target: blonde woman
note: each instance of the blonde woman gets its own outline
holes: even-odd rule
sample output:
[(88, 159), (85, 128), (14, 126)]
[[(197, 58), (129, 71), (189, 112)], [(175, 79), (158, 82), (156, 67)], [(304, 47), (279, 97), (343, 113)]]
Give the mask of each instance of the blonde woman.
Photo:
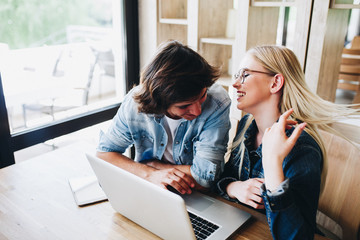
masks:
[(241, 62), (233, 87), (237, 89), (237, 108), (248, 113), (239, 122), (231, 156), (226, 165), (220, 180), (216, 184), (217, 191), (225, 198), (245, 204), (266, 213), (269, 226), (274, 239), (312, 239), (316, 230), (316, 214), (321, 186), (324, 182), (326, 171), (326, 154), (318, 129), (331, 130), (328, 124), (337, 120), (341, 117), (354, 114), (357, 110), (325, 101), (309, 90), (305, 82), (304, 75), (298, 60), (293, 52), (285, 47), (277, 46), (260, 46), (249, 50)]

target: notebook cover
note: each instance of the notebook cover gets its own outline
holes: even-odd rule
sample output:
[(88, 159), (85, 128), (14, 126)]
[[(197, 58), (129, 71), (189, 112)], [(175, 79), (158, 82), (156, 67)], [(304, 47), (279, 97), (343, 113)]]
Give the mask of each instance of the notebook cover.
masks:
[(70, 178), (68, 181), (72, 192), (76, 203), (78, 206), (82, 206), (107, 200), (107, 198), (105, 194), (99, 184), (97, 179), (95, 175), (91, 176), (89, 176), (74, 178)]

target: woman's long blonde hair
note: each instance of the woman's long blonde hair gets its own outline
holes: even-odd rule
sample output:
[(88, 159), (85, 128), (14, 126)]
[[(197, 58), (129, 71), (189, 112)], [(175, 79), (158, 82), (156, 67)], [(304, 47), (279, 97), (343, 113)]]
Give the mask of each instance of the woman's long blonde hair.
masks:
[[(308, 87), (305, 81), (305, 76), (300, 64), (295, 54), (289, 49), (283, 46), (265, 45), (252, 48), (246, 53), (251, 55), (260, 64), (271, 73), (279, 73), (283, 75), (284, 81), (282, 96), (278, 106), (281, 114), (292, 108), (294, 110), (291, 116), (291, 118), (299, 122), (307, 122), (305, 130), (318, 144), (322, 152), (323, 158), (323, 167), (321, 179), (321, 190), (324, 187), (327, 170), (327, 157), (323, 141), (319, 133), (319, 129), (321, 129), (344, 137), (330, 126), (331, 123), (336, 122), (342, 119), (346, 116), (350, 116), (359, 113), (359, 109), (351, 108), (352, 105), (341, 105), (326, 101), (311, 91)], [(254, 117), (250, 116), (241, 133), (239, 134), (232, 147), (233, 150), (240, 145), (241, 165), (243, 160), (244, 139), (244, 135)]]

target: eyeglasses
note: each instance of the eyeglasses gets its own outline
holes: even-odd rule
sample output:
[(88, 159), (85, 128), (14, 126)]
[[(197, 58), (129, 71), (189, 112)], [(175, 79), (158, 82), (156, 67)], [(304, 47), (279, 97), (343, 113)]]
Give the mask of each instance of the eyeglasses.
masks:
[(234, 76), (235, 80), (238, 80), (239, 79), (242, 85), (245, 81), (246, 76), (247, 77), (245, 73), (246, 72), (252, 72), (266, 74), (271, 76), (275, 76), (276, 74), (273, 73), (260, 71), (248, 69), (247, 68), (243, 68), (239, 70)]

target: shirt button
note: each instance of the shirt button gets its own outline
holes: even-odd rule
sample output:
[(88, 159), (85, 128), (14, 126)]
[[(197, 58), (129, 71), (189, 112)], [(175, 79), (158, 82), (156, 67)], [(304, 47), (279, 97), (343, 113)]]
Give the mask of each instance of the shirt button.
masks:
[(164, 146), (163, 142), (162, 144), (161, 142), (161, 146)]
[(179, 144), (179, 141), (176, 141), (175, 144)]

